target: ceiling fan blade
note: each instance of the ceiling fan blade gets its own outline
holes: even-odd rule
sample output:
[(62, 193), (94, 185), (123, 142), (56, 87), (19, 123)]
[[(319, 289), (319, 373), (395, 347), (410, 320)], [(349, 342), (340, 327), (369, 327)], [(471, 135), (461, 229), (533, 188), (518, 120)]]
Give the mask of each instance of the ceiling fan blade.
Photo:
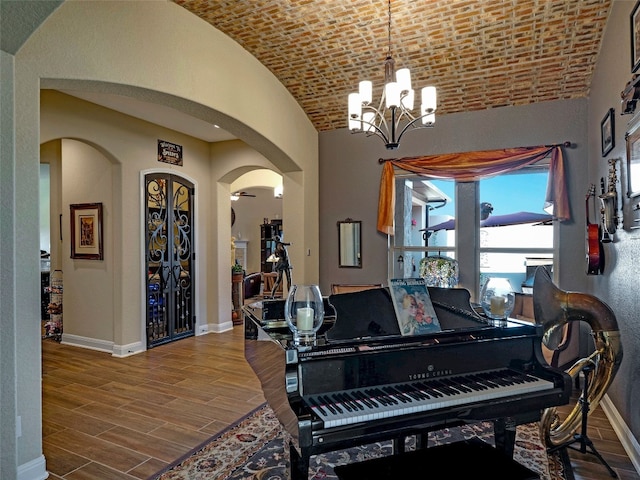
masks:
[(232, 200), (236, 200), (240, 197), (256, 197), (256, 195), (248, 193), (244, 191), (238, 191), (236, 192), (231, 194), (231, 196)]

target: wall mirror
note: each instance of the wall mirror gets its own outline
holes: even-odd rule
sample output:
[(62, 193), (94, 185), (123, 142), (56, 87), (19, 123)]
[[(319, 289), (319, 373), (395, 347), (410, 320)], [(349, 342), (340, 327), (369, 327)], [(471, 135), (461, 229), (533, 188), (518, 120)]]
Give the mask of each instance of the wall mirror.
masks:
[(357, 221), (347, 218), (346, 220), (337, 222), (338, 228), (339, 252), (339, 267), (344, 268), (362, 268), (361, 255), (361, 221)]

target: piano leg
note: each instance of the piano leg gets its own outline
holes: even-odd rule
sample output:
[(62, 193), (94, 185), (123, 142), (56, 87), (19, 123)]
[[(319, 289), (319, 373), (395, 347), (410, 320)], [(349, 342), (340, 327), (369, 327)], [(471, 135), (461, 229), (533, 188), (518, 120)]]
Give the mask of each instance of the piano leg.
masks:
[(306, 453), (304, 447), (302, 450), (302, 455), (298, 454), (296, 447), (290, 442), (289, 446), (290, 456), (290, 476), (291, 480), (308, 480), (309, 472), (309, 466), (310, 456)]
[(405, 450), (405, 437), (397, 437), (399, 438), (394, 438), (392, 442), (392, 450), (393, 454), (403, 453)]
[(513, 458), (513, 454), (515, 445), (516, 431), (516, 423), (511, 418), (501, 418), (494, 420), (494, 439), (496, 448), (503, 451), (509, 458)]
[(416, 435), (416, 449), (418, 449), (427, 448), (428, 444), (428, 436), (429, 432), (428, 430), (420, 433)]

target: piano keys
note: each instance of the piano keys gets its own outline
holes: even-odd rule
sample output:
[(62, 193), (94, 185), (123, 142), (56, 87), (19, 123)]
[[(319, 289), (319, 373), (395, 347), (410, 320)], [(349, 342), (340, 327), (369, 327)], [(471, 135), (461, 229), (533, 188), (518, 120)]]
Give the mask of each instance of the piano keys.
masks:
[(378, 387), (340, 391), (303, 397), (303, 402), (322, 420), (324, 428), (328, 428), (365, 422), (415, 413), (433, 411), (446, 408), (552, 389), (554, 385), (552, 382), (509, 369), (483, 372), (431, 380), (394, 384)]
[(315, 346), (299, 348), (292, 346), (290, 334), (283, 319), (263, 318), (260, 304), (245, 307), (245, 357), (261, 381), (265, 397), (291, 438), (291, 478), (306, 479), (310, 457), (316, 454), (389, 439), (401, 449), (406, 437), (414, 435), (421, 439), (428, 431), (484, 420), (494, 421), (496, 446), (509, 453), (513, 452), (516, 425), (538, 420), (544, 408), (568, 403), (572, 381), (566, 373), (549, 367), (543, 359), (541, 349), (542, 327), (514, 320), (508, 321), (505, 327), (491, 327), (470, 308), (468, 291), (461, 289), (429, 289), (443, 331), (434, 334), (406, 337), (400, 336), (388, 291), (384, 288), (351, 294), (331, 295), (325, 305), (328, 313)]

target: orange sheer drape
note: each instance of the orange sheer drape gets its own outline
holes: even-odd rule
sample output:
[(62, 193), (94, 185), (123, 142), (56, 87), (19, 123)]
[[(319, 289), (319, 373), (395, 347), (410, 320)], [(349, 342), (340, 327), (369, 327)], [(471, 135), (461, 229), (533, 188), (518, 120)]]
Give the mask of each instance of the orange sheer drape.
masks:
[(549, 208), (556, 219), (563, 221), (571, 219), (566, 186), (563, 153), (560, 145), (553, 146), (527, 147), (415, 157), (384, 161), (380, 185), (377, 228), (380, 232), (393, 235), (393, 222), (395, 206), (395, 182), (394, 167), (433, 178), (444, 178), (462, 181), (474, 181), (482, 178), (512, 171), (537, 162), (551, 154), (549, 177), (545, 201), (545, 209)]

